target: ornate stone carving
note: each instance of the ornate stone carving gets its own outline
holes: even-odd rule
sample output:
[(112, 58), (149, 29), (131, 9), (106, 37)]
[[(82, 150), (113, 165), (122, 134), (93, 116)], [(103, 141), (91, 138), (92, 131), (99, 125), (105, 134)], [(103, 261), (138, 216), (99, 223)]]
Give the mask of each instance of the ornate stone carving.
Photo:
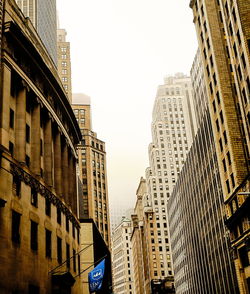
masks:
[(26, 172), (21, 168), (14, 163), (11, 163), (11, 172), (13, 176), (17, 177), (27, 185), (28, 185), (33, 189), (34, 189), (42, 196), (50, 201), (50, 202), (61, 210), (77, 228), (81, 228), (80, 227), (77, 221), (70, 211), (60, 200), (57, 196), (53, 194), (50, 190), (30, 174)]

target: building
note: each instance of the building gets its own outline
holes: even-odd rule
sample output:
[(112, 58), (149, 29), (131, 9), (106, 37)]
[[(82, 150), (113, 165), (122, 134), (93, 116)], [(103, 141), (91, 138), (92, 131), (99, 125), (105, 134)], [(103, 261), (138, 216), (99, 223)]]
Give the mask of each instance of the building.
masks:
[(77, 156), (76, 147), (81, 138), (81, 133), (73, 112), (63, 89), (56, 69), (31, 22), (24, 17), (14, 0), (3, 0), (0, 5), (0, 18), (3, 25), (0, 38), (1, 42), (0, 75), (0, 189), (0, 264), (1, 274), (0, 285), (1, 293), (38, 293), (43, 294), (54, 293), (77, 293), (83, 291), (78, 275), (80, 271), (80, 257), (78, 253), (80, 248), (80, 224), (77, 218), (76, 163)]
[(123, 217), (120, 223), (114, 230), (112, 233), (111, 243), (112, 245), (112, 261), (113, 283), (113, 292), (119, 294), (134, 294), (133, 285), (134, 287), (133, 274), (132, 254), (131, 241), (130, 241), (132, 229), (131, 219)]
[(83, 187), (83, 208), (80, 212), (80, 219), (93, 219), (96, 225), (107, 245), (110, 247), (110, 229), (109, 216), (108, 193), (107, 185), (106, 164), (106, 160), (105, 143), (97, 138), (97, 134), (92, 131), (91, 120), (91, 112), (90, 99), (88, 96), (81, 94), (73, 94), (73, 102), (72, 107), (81, 130), (82, 135), (82, 139), (81, 143), (78, 147), (79, 169), (79, 176), (82, 181)]
[(66, 42), (66, 36), (67, 34), (65, 29), (57, 29), (57, 63), (58, 73), (60, 77), (63, 84), (63, 86), (68, 96), (70, 103), (72, 103), (72, 96), (71, 77), (71, 68), (70, 47), (70, 42)]
[(149, 160), (150, 166), (146, 171), (147, 195), (149, 204), (153, 211), (153, 217), (156, 227), (156, 236), (149, 238), (150, 246), (154, 248), (154, 253), (149, 254), (155, 254), (156, 258), (149, 266), (154, 268), (150, 277), (151, 280), (163, 281), (165, 278), (173, 276), (173, 272), (170, 247), (167, 207), (167, 203), (182, 167), (196, 131), (196, 122), (193, 118), (194, 112), (194, 108), (192, 94), (192, 88), (190, 78), (180, 73), (175, 76), (166, 78), (164, 84), (159, 86), (153, 109), (152, 122), (152, 142), (149, 146)]
[(149, 261), (149, 257), (150, 251), (148, 250), (147, 233), (146, 226), (144, 222), (144, 199), (146, 195), (146, 182), (144, 178), (141, 178), (138, 188), (136, 192), (136, 202), (133, 215), (131, 215), (132, 221), (131, 245), (132, 247), (132, 260), (134, 272), (133, 273), (134, 288), (135, 294), (147, 294), (151, 293), (150, 284), (150, 274)]
[[(124, 206), (118, 206), (118, 205), (116, 206), (110, 206), (110, 214), (111, 232), (113, 233), (115, 229), (121, 222), (124, 217), (130, 219), (132, 214), (133, 214), (134, 210), (133, 208), (129, 209), (122, 207)], [(110, 204), (112, 205), (112, 203)]]
[(29, 18), (36, 29), (43, 43), (47, 50), (55, 65), (57, 65), (57, 37), (56, 32), (57, 28), (56, 21), (56, 0), (16, 0), (19, 7), (22, 11), (25, 16)]
[(206, 88), (204, 81), (204, 74), (199, 51), (198, 50), (193, 64), (191, 72), (198, 129), (197, 134), (194, 140), (186, 160), (168, 203), (168, 212), (172, 253), (175, 277), (175, 287), (177, 293), (238, 293), (236, 275), (232, 260), (230, 256), (229, 234), (224, 223), (224, 202), (217, 158), (212, 129), (211, 120), (208, 108), (208, 102)]
[(249, 245), (250, 225), (249, 221), (250, 199), (250, 97), (250, 65), (249, 61), (250, 19), (250, 0), (242, 0), (228, 1), (224, 0), (216, 1), (204, 0), (200, 1), (191, 1), (190, 6), (193, 11), (200, 51), (202, 55), (202, 61), (208, 93), (209, 106), (221, 179), (222, 183), (223, 195), (226, 208), (226, 223), (230, 231), (231, 244), (240, 293), (250, 293), (250, 280)]

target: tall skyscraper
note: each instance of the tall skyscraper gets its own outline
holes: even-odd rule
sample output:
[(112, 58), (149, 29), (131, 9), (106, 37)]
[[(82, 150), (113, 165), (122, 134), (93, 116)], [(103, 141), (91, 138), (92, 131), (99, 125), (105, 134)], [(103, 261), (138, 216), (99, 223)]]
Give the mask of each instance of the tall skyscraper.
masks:
[(31, 21), (36, 29), (41, 39), (52, 59), (55, 65), (57, 65), (57, 36), (56, 29), (57, 31), (56, 18), (56, 0), (15, 0), (20, 8), (25, 16), (25, 17), (29, 17)]
[(66, 42), (66, 36), (67, 34), (65, 29), (57, 29), (57, 65), (58, 73), (61, 79), (64, 88), (67, 94), (70, 103), (72, 103), (72, 96), (71, 77), (71, 68), (70, 47), (70, 42)]
[(166, 78), (164, 85), (159, 86), (154, 105), (152, 124), (152, 142), (149, 147), (149, 158), (150, 166), (146, 172), (147, 191), (148, 195), (148, 201), (152, 206), (157, 229), (157, 237), (149, 239), (155, 249), (156, 261), (154, 261), (156, 267), (151, 278), (155, 280), (163, 280), (167, 277), (173, 275), (173, 271), (171, 257), (167, 210), (166, 208), (169, 197), (172, 191), (182, 167), (196, 131), (196, 122), (194, 119), (194, 108), (190, 78), (178, 73), (176, 76)]
[(131, 219), (123, 217), (119, 225), (115, 229), (112, 234), (112, 262), (113, 270), (112, 268), (113, 276), (113, 292), (119, 294), (134, 294), (133, 268), (132, 259), (132, 253), (131, 244), (130, 237), (131, 239), (132, 228)]
[(110, 246), (110, 229), (109, 216), (108, 193), (107, 185), (106, 164), (106, 160), (105, 143), (97, 138), (97, 134), (92, 131), (91, 120), (91, 110), (90, 99), (88, 96), (81, 94), (73, 94), (73, 102), (72, 106), (82, 134), (82, 141), (78, 148), (79, 171), (79, 175), (83, 185), (83, 196), (82, 200), (83, 210), (80, 211), (80, 218), (85, 219), (93, 219), (95, 222), (107, 245)]
[(224, 205), (221, 181), (219, 171), (210, 116), (208, 109), (208, 102), (203, 70), (199, 50), (194, 61), (191, 73), (192, 81), (194, 92), (194, 97), (198, 130), (182, 170), (168, 202), (168, 214), (170, 230), (170, 236), (175, 277), (175, 285), (177, 293), (231, 293), (229, 294), (238, 293), (235, 270), (230, 256), (229, 235), (224, 222)]
[(201, 1), (191, 1), (190, 6), (193, 11), (200, 51), (202, 52), (202, 61), (205, 74), (205, 80), (208, 90), (209, 107), (218, 159), (224, 199), (226, 207), (226, 223), (230, 231), (230, 236), (240, 293), (250, 293), (250, 273), (249, 248), (250, 224), (249, 220), (250, 202), (250, 100), (250, 54), (249, 50), (250, 44), (250, 0), (242, 0), (229, 1), (223, 0), (203, 0)]

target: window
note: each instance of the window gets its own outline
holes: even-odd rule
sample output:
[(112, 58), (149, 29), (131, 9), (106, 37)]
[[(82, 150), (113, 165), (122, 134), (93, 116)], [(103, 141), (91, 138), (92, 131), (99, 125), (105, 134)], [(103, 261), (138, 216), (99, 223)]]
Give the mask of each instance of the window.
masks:
[(10, 119), (9, 124), (10, 128), (14, 129), (14, 112), (10, 107)]
[(35, 222), (31, 220), (31, 224), (30, 237), (30, 245), (32, 250), (37, 251), (38, 249), (38, 224)]
[(10, 140), (9, 142), (9, 151), (12, 157), (14, 156), (14, 145)]
[(230, 187), (229, 180), (227, 180), (226, 183), (228, 193), (230, 193)]
[(13, 211), (12, 212), (12, 241), (17, 244), (20, 244), (20, 226), (21, 214), (17, 213), (19, 212)]
[(30, 126), (26, 124), (26, 142), (29, 143), (30, 143)]
[(37, 191), (33, 188), (31, 188), (31, 204), (36, 207), (38, 207), (38, 195)]
[(16, 196), (20, 197), (21, 195), (21, 181), (18, 176), (13, 176), (13, 185), (12, 190), (13, 188), (13, 194)]
[(66, 264), (68, 269), (70, 269), (70, 245), (66, 243)]
[(224, 139), (224, 141), (225, 145), (226, 145), (228, 141), (227, 140), (227, 135), (225, 130), (223, 133)]
[(73, 269), (75, 273), (76, 271), (76, 252), (74, 248), (73, 250)]
[(63, 263), (62, 262), (62, 239), (59, 237), (57, 237), (57, 259), (59, 264)]
[(46, 253), (46, 257), (51, 258), (51, 251), (52, 253), (51, 246), (51, 231), (46, 229), (45, 230), (45, 239)]
[(51, 204), (49, 199), (47, 197), (45, 200), (45, 211), (46, 215), (50, 217), (51, 215)]
[(61, 63), (62, 67), (66, 67), (67, 66), (67, 62), (63, 62)]
[(69, 220), (67, 216), (66, 217), (66, 231), (69, 232)]
[(30, 158), (27, 154), (25, 157), (25, 162), (27, 167), (31, 166), (30, 165)]
[(57, 207), (57, 223), (60, 224), (61, 224), (61, 212), (59, 207)]

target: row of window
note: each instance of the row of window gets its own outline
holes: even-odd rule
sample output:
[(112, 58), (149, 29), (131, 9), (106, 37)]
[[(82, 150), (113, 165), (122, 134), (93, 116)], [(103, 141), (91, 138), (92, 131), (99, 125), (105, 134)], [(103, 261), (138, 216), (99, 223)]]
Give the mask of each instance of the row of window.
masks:
[[(13, 194), (18, 197), (21, 197), (21, 181), (18, 176), (13, 176)], [(38, 208), (38, 194), (36, 190), (37, 189), (31, 188), (31, 193), (30, 202), (34, 207)], [(51, 217), (51, 203), (49, 199), (47, 198), (45, 198), (45, 214), (49, 217)], [(57, 207), (57, 222), (60, 226), (62, 223), (62, 214), (61, 210)], [(75, 228), (74, 224), (71, 221), (72, 227), (72, 234), (73, 238), (75, 238), (76, 232), (75, 230), (77, 230), (78, 243), (79, 241), (79, 230)], [(66, 231), (69, 232), (70, 230), (70, 222), (69, 218), (65, 215), (65, 223)]]
[[(12, 226), (11, 237), (14, 244), (20, 245), (21, 243), (21, 236), (20, 232), (21, 222), (21, 214), (13, 210), (12, 213)], [(39, 224), (32, 220), (30, 220), (30, 246), (31, 250), (35, 253), (37, 253), (39, 248), (38, 234), (39, 230), (38, 231)], [(45, 228), (44, 235), (43, 239), (45, 243), (45, 257), (52, 259), (52, 232), (49, 230)], [(61, 238), (57, 236), (57, 260), (59, 264), (61, 264), (63, 260), (62, 259), (62, 240)], [(67, 242), (66, 245), (66, 264), (68, 269), (70, 269), (71, 258), (70, 253), (70, 246)], [(76, 272), (76, 251), (74, 248), (72, 251), (73, 271)], [(79, 256), (78, 254), (78, 258), (80, 258)], [(80, 265), (80, 260), (79, 263)]]

